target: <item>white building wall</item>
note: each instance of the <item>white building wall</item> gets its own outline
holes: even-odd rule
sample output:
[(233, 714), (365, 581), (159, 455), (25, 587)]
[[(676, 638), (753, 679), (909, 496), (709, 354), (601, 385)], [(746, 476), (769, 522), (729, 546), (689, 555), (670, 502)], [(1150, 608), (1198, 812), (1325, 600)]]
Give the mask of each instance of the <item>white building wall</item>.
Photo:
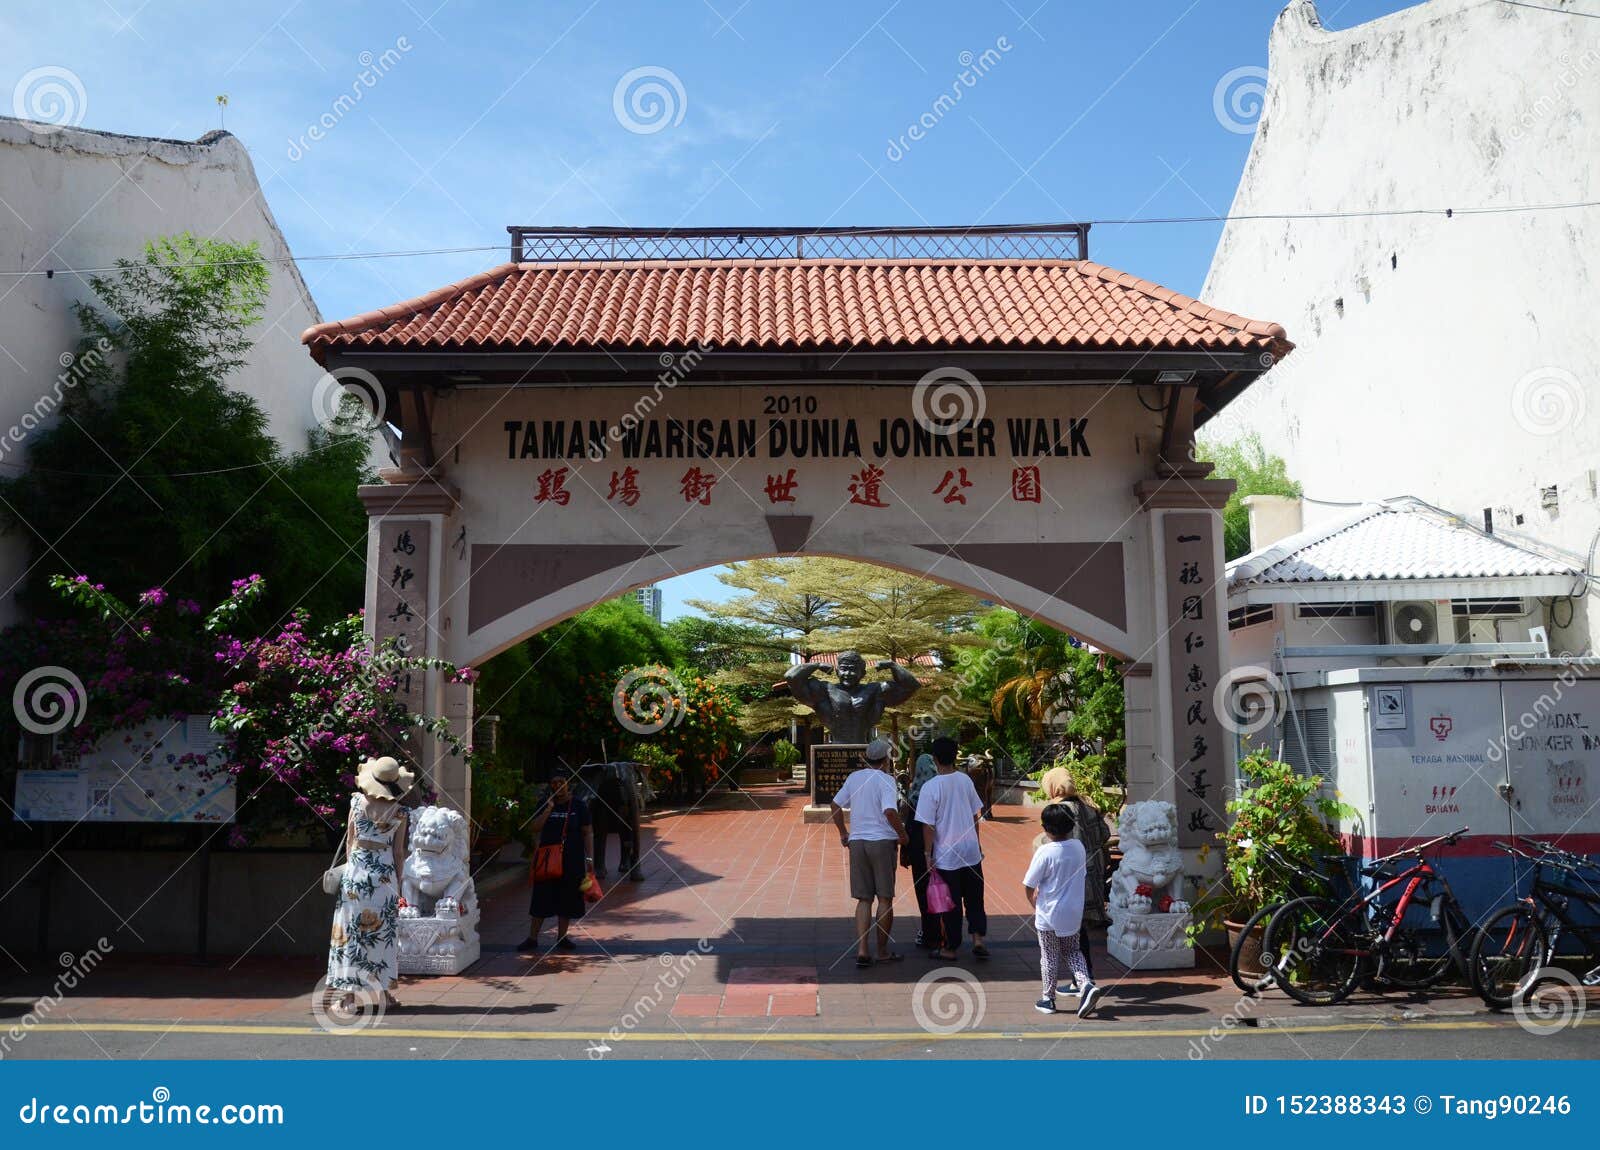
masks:
[[(56, 275), (0, 279), (0, 461), (11, 465), (25, 460), (28, 436), (41, 398), (57, 394), (62, 355), (75, 349), (79, 334), (71, 304), (93, 297), (86, 276), (62, 273), (60, 269), (109, 267), (118, 258), (139, 258), (147, 240), (184, 231), (239, 242), (258, 241), (263, 257), (280, 262), (291, 254), (259, 186), (248, 152), (234, 136), (216, 131), (193, 143), (123, 136), (68, 128), (38, 134), (24, 122), (0, 116), (0, 268), (7, 270), (59, 269)], [(320, 372), (299, 343), (299, 333), (321, 319), (315, 304), (293, 263), (271, 263), (271, 291), (249, 364), (228, 382), (256, 399), (269, 415), (271, 433), (287, 451), (303, 449), (307, 430), (315, 424), (311, 396)], [(0, 535), (0, 626), (15, 620), (12, 589), (26, 569), (27, 547), (19, 533)]]
[[(1201, 296), (1221, 308), (1280, 317), (1298, 349), (1206, 429), (1215, 438), (1255, 429), (1314, 498), (1352, 501), (1413, 494), (1477, 521), (1489, 507), (1497, 533), (1526, 536), (1586, 557), (1600, 528), (1596, 470), (1600, 465), (1600, 299), (1594, 254), (1600, 235), (1600, 208), (1508, 214), (1232, 222), (1224, 230)], [(1435, 0), (1346, 31), (1324, 31), (1309, 0), (1296, 0), (1273, 27), (1264, 111), (1231, 214), (1542, 204), (1600, 199), (1600, 20), (1476, 0)], [(1552, 644), (1576, 652), (1596, 649), (1585, 613), (1579, 604), (1572, 628), (1552, 634)], [(1554, 486), (1557, 506), (1547, 507), (1543, 491)]]

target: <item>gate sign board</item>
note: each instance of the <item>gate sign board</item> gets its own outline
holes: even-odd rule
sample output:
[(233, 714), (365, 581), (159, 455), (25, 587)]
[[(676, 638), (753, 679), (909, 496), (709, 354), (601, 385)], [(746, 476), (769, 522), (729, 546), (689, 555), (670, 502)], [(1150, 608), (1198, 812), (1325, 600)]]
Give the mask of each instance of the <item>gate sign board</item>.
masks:
[[(379, 642), (393, 638), (402, 654), (419, 657), (427, 653), (426, 632), (428, 624), (430, 544), (431, 536), (429, 523), (410, 520), (384, 521), (378, 527), (378, 572), (374, 637)], [(422, 674), (406, 671), (401, 673), (394, 696), (414, 712), (421, 712), (425, 686)]]
[(1166, 571), (1169, 666), (1179, 846), (1196, 847), (1215, 842), (1215, 834), (1225, 827), (1223, 790), (1226, 779), (1225, 736), (1214, 710), (1214, 695), (1221, 673), (1215, 621), (1217, 576), (1213, 546), (1213, 515), (1206, 513), (1168, 513), (1163, 519)]
[(828, 805), (849, 775), (862, 766), (866, 744), (816, 744), (811, 747), (808, 765), (808, 777), (811, 789), (811, 804), (815, 806)]

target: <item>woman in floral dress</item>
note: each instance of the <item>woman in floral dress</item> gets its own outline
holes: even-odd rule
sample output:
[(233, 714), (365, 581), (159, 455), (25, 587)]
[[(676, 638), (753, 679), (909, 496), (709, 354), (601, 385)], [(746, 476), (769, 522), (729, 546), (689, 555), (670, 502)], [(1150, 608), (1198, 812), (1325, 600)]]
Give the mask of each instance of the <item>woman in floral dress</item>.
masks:
[(359, 1008), (358, 998), (374, 998), (381, 991), (390, 1006), (398, 1005), (391, 992), (398, 975), (398, 908), (406, 846), (407, 815), (399, 802), (413, 786), (415, 776), (390, 756), (363, 762), (351, 800), (346, 836), (347, 863), (333, 917), (326, 981), (332, 1009), (349, 1014)]

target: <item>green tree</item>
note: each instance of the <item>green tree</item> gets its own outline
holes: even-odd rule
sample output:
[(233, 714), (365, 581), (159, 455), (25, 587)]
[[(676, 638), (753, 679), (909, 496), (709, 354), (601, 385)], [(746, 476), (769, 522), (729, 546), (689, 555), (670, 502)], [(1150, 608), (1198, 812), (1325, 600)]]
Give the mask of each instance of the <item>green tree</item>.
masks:
[(1244, 497), (1257, 494), (1301, 497), (1301, 484), (1289, 477), (1285, 460), (1267, 453), (1258, 434), (1252, 432), (1237, 440), (1197, 444), (1197, 457), (1215, 463), (1215, 477), (1234, 479), (1237, 487), (1223, 510), (1225, 555), (1228, 562), (1250, 552), (1249, 513), (1243, 502)]
[[(535, 635), (484, 663), (475, 693), (475, 713), (499, 715), (497, 760), (502, 768), (521, 772), (524, 777), (541, 776), (562, 759), (576, 766), (603, 753), (596, 740), (587, 739), (584, 726), (575, 720), (601, 680), (614, 684), (619, 669), (642, 664), (678, 665), (682, 653), (666, 632), (631, 599), (606, 601)], [(621, 752), (620, 739), (604, 748), (613, 757)], [(609, 686), (598, 694), (609, 700)]]
[(1059, 752), (1080, 757), (1103, 754), (1104, 781), (1117, 782), (1123, 777), (1125, 760), (1125, 711), (1120, 665), (1111, 657), (1075, 644), (1069, 635), (1042, 622), (999, 607), (980, 618), (977, 627), (989, 646), (960, 655), (960, 670), (968, 698), (985, 702), (996, 725), (996, 736), (1015, 761), (1031, 770), (1048, 763), (1034, 762), (1036, 748), (1044, 747), (1043, 759), (1054, 759)]
[(240, 577), (258, 571), (271, 576), (262, 610), (278, 618), (298, 603), (320, 622), (331, 622), (360, 607), (367, 520), (354, 492), (366, 473), (369, 439), (355, 428), (313, 432), (303, 451), (287, 455), (267, 432), (267, 417), (253, 398), (229, 388), (226, 381), (245, 361), (269, 290), (269, 273), (255, 246), (182, 235), (151, 242), (140, 260), (119, 260), (115, 273), (90, 278), (97, 302), (75, 305), (82, 336), (54, 425), (31, 438), (25, 472), (0, 481), (0, 522), (29, 536), (35, 561), (20, 595), (30, 612), (59, 617), (63, 606), (48, 591), (49, 576), (90, 572), (125, 599), (158, 585), (175, 596), (215, 602)]
[(717, 575), (719, 581), (737, 593), (727, 600), (690, 600), (688, 605), (704, 614), (712, 625), (738, 627), (745, 638), (744, 659), (716, 673), (715, 679), (743, 702), (741, 721), (746, 732), (754, 735), (787, 729), (792, 720), (808, 723), (809, 709), (797, 706), (785, 691), (774, 694), (794, 653), (806, 659), (827, 648), (822, 635), (832, 625), (837, 603), (830, 589), (804, 577), (808, 559), (765, 558), (732, 564)]

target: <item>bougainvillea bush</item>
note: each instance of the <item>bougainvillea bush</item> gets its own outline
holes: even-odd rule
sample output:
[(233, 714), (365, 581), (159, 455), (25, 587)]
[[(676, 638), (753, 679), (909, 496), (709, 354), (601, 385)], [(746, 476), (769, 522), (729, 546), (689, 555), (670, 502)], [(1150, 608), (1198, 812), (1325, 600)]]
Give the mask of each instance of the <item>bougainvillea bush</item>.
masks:
[(390, 645), (374, 648), (364, 636), (359, 614), (312, 634), (305, 613), (294, 611), (284, 622), (255, 634), (248, 620), (266, 585), (258, 574), (235, 582), (228, 597), (208, 613), (189, 600), (174, 600), (158, 587), (144, 593), (134, 608), (83, 576), (53, 578), (51, 586), (80, 609), (78, 621), (10, 630), (0, 661), (8, 671), (48, 663), (71, 668), (82, 680), (90, 701), (71, 739), (60, 743), (58, 759), (65, 766), (107, 733), (162, 714), (212, 713), (211, 728), (222, 735), (221, 753), (238, 786), (238, 820), (230, 841), (238, 846), (257, 833), (339, 825), (361, 761), (385, 753), (415, 764), (421, 739), (434, 735), (450, 755), (470, 752), (442, 717), (410, 713), (395, 693), (402, 676), (436, 669), (457, 682), (472, 682), (476, 672), (438, 660), (408, 656)]

